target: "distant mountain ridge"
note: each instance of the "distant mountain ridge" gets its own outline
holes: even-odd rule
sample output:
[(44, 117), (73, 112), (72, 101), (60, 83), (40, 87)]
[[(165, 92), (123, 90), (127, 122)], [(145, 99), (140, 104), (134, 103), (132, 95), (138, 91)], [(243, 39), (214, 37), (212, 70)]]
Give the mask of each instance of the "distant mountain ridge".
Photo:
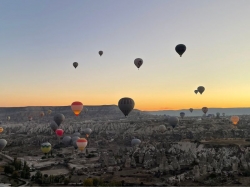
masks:
[[(143, 112), (148, 112), (149, 114), (158, 115), (164, 115), (164, 114), (172, 116), (179, 116), (180, 114), (180, 112), (185, 112), (185, 116), (202, 116), (203, 114), (202, 110), (200, 109), (193, 109), (193, 110), (192, 114), (189, 110), (190, 109), (181, 109), (179, 110), (168, 110), (150, 111), (145, 111)], [(207, 114), (215, 114), (215, 116), (218, 111), (222, 116), (222, 113), (225, 113), (226, 116), (237, 115), (250, 115), (250, 108), (208, 108), (208, 110)]]

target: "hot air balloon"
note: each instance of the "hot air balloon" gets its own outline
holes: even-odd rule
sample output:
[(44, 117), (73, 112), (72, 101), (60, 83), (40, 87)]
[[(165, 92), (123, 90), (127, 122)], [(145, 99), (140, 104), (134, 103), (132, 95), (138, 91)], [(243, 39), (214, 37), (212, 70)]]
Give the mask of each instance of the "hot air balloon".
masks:
[(181, 112), (180, 115), (182, 119), (184, 118), (185, 114), (184, 112)]
[(30, 122), (32, 120), (32, 116), (30, 116), (28, 118)]
[(174, 128), (175, 128), (179, 121), (180, 120), (176, 117), (170, 116), (172, 117), (169, 117), (168, 121), (170, 125)]
[(2, 133), (4, 129), (1, 127), (0, 128), (0, 133)]
[(0, 139), (0, 152), (4, 149), (7, 144), (7, 141), (4, 139)]
[(237, 126), (235, 125), (237, 125), (239, 121), (239, 117), (237, 116), (231, 116), (230, 120), (232, 121), (233, 125)]
[(41, 112), (40, 115), (42, 117), (45, 115), (44, 112)]
[(58, 126), (58, 128), (65, 119), (65, 116), (62, 114), (57, 114), (54, 116), (54, 120)]
[(42, 151), (45, 155), (51, 151), (51, 144), (48, 142), (43, 143), (41, 145), (41, 149)]
[(74, 62), (73, 65), (76, 69), (78, 65), (78, 63), (76, 62)]
[(218, 118), (220, 117), (220, 113), (218, 111), (216, 114), (217, 119)]
[(140, 67), (143, 63), (143, 60), (140, 58), (136, 58), (134, 61), (135, 66), (138, 68), (138, 71)]
[(194, 93), (197, 94), (198, 92), (198, 90), (194, 90)]
[(67, 146), (68, 145), (71, 143), (72, 139), (70, 136), (64, 136), (62, 140), (63, 144)]
[(192, 113), (193, 112), (193, 108), (191, 108), (188, 110)]
[(180, 55), (181, 58), (182, 54), (186, 51), (186, 46), (183, 44), (178, 44), (175, 48), (176, 52)]
[(159, 127), (159, 131), (162, 133), (166, 131), (167, 130), (165, 125), (160, 125)]
[(48, 114), (51, 114), (52, 112), (52, 110), (48, 110)]
[(76, 132), (71, 136), (73, 137), (77, 136), (80, 137), (82, 135), (78, 132)]
[(83, 151), (87, 145), (88, 141), (84, 138), (79, 138), (76, 142), (77, 146), (80, 151)]
[(92, 130), (90, 128), (86, 128), (84, 131), (86, 135), (87, 139), (89, 136), (92, 132)]
[(73, 136), (75, 137), (72, 137), (72, 144), (75, 149), (79, 148), (78, 147), (76, 143), (78, 139), (81, 139), (77, 136)]
[(10, 116), (9, 117), (8, 115), (7, 120), (10, 120)]
[(207, 107), (203, 107), (202, 110), (204, 114), (206, 114), (208, 110), (208, 108)]
[(51, 129), (55, 132), (58, 127), (58, 125), (53, 121), (50, 125)]
[(203, 86), (199, 86), (197, 89), (200, 94), (202, 94), (205, 90), (205, 88)]
[(58, 137), (59, 137), (63, 136), (64, 130), (62, 129), (57, 129), (55, 132)]
[(77, 101), (76, 101), (71, 104), (71, 108), (75, 115), (78, 116), (82, 110), (83, 108), (83, 104), (81, 102)]
[(122, 111), (126, 118), (127, 115), (128, 117), (128, 115), (133, 109), (135, 105), (134, 100), (130, 98), (126, 97), (122, 98), (121, 98), (118, 103), (118, 106), (121, 111)]
[(99, 51), (99, 55), (102, 56), (103, 52), (104, 51)]
[(142, 141), (138, 139), (134, 139), (131, 141), (131, 145), (134, 146), (138, 146), (141, 142)]
[(86, 112), (87, 114), (88, 110), (85, 106), (83, 110), (85, 114)]

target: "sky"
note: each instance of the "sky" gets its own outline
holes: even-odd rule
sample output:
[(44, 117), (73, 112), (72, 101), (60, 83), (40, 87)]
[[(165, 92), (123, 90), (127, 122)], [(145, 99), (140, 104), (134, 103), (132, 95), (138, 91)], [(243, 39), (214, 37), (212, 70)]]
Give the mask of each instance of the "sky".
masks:
[[(135, 102), (135, 108), (141, 110), (151, 110), (178, 109), (210, 107), (228, 108), (233, 107), (250, 107), (250, 54), (250, 21), (249, 0), (135, 0), (51, 0), (35, 1), (31, 0), (13, 1), (0, 1), (0, 107), (31, 106), (67, 106), (76, 101), (80, 101), (85, 105), (101, 105), (118, 104), (119, 99), (123, 97), (131, 97)], [(187, 49), (181, 58), (175, 51), (176, 44), (185, 44)], [(143, 66), (138, 70), (134, 64), (135, 58), (143, 58)], [(198, 86), (205, 86), (205, 91), (202, 95), (193, 93)], [(72, 62), (78, 62), (79, 66), (75, 69)], [(101, 58), (97, 52), (103, 50)]]

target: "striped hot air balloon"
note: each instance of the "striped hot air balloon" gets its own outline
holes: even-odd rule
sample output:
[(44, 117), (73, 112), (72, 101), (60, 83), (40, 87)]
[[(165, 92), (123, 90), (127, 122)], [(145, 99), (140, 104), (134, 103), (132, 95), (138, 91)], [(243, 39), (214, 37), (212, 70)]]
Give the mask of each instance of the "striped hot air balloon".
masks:
[(83, 104), (81, 102), (77, 101), (76, 101), (71, 104), (71, 108), (75, 115), (78, 116), (82, 110), (83, 108)]
[(77, 146), (80, 151), (83, 151), (87, 145), (88, 141), (84, 138), (79, 138), (76, 142)]

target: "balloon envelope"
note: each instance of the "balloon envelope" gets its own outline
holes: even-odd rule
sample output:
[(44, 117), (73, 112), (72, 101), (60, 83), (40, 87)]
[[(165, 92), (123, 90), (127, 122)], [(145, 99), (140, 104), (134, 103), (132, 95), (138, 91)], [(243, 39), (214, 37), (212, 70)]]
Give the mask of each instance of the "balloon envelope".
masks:
[(2, 133), (4, 129), (2, 128), (4, 127), (0, 127), (0, 133)]
[(208, 108), (207, 107), (203, 107), (202, 110), (204, 114), (206, 114), (208, 110)]
[(54, 116), (54, 120), (55, 122), (58, 126), (58, 128), (65, 119), (65, 116), (62, 114), (57, 114)]
[(193, 112), (193, 108), (191, 108), (188, 110), (192, 113)]
[(41, 149), (43, 153), (47, 153), (50, 152), (51, 148), (51, 144), (48, 142), (43, 143), (41, 145)]
[(86, 128), (84, 131), (87, 137), (92, 133), (92, 130), (90, 128)]
[(103, 52), (104, 51), (99, 51), (99, 55), (102, 56)]
[(175, 128), (179, 121), (180, 120), (176, 117), (170, 116), (172, 117), (169, 117), (168, 121), (170, 125), (174, 128)]
[(202, 94), (205, 90), (205, 88), (203, 86), (199, 86), (197, 89), (200, 94)]
[(183, 44), (178, 44), (175, 48), (176, 52), (180, 55), (181, 58), (182, 54), (186, 51), (186, 46)]
[(199, 93), (198, 92), (198, 90), (194, 90), (195, 94)]
[(140, 58), (136, 58), (134, 61), (135, 66), (139, 69), (142, 64), (143, 64), (143, 60)]
[(76, 101), (71, 104), (71, 108), (75, 115), (78, 116), (82, 110), (83, 108), (83, 104), (81, 102), (77, 101)]
[(41, 112), (40, 115), (42, 117), (45, 115), (44, 112)]
[(231, 116), (230, 120), (231, 120), (234, 125), (237, 125), (239, 121), (239, 117), (237, 116)]
[(66, 146), (70, 144), (72, 139), (71, 138), (70, 136), (64, 136), (62, 140), (63, 144), (67, 145)]
[(126, 97), (122, 98), (121, 98), (118, 103), (118, 106), (121, 111), (122, 111), (125, 116), (129, 116), (128, 115), (133, 109), (135, 105), (134, 100), (130, 98)]
[(58, 125), (53, 121), (50, 125), (51, 129), (55, 132), (58, 127)]
[(184, 118), (185, 114), (186, 113), (182, 112), (180, 114), (181, 118)]
[(78, 137), (82, 136), (81, 135), (79, 132), (75, 132), (72, 136), (73, 137), (77, 136)]
[(58, 128), (55, 132), (57, 136), (61, 137), (63, 135), (64, 131), (65, 130), (59, 129)]
[(88, 141), (84, 138), (79, 138), (76, 142), (77, 146), (80, 151), (83, 151), (87, 145)]
[(141, 142), (142, 141), (138, 139), (134, 139), (131, 141), (131, 145), (134, 146), (139, 145)]
[(7, 141), (4, 139), (0, 139), (0, 151), (2, 151), (5, 147), (7, 145)]
[(159, 131), (163, 133), (163, 131), (164, 133), (167, 129), (165, 125), (160, 125), (159, 127)]
[(73, 65), (75, 68), (79, 65), (78, 64), (77, 62), (74, 62)]

